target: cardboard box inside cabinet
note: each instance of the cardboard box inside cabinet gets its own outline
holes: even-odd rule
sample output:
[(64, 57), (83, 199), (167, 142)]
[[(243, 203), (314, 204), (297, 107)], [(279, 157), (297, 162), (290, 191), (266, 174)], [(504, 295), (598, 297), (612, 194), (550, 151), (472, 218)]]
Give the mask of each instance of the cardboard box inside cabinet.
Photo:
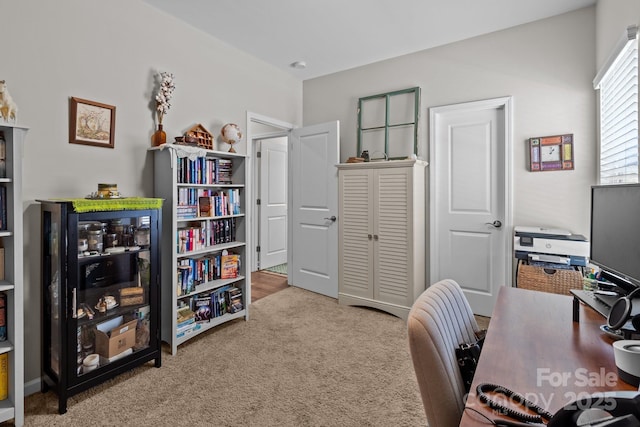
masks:
[(135, 343), (135, 339), (137, 320), (134, 319), (122, 325), (115, 327), (108, 333), (96, 329), (96, 337), (95, 341), (96, 345), (96, 352), (101, 356), (107, 358), (113, 357), (133, 347)]

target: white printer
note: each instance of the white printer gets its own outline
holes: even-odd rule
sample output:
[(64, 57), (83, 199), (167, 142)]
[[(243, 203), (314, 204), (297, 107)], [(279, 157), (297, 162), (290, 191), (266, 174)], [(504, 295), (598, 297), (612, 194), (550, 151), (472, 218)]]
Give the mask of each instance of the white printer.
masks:
[(587, 266), (590, 248), (588, 240), (582, 235), (573, 234), (566, 230), (545, 228), (541, 227), (517, 226), (514, 229), (514, 250), (516, 258), (531, 261), (536, 261), (569, 265), (576, 266)]

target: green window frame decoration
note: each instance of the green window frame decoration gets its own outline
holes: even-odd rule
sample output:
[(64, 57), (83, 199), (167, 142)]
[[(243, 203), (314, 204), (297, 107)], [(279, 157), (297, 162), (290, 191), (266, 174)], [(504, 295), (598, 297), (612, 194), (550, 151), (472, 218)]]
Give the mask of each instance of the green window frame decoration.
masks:
[[(420, 104), (420, 86), (359, 98), (358, 103), (357, 144), (357, 155), (361, 154), (363, 150), (367, 150), (372, 160), (379, 160), (375, 158), (376, 153), (383, 154), (385, 159), (389, 160), (406, 158), (411, 154), (417, 155), (418, 143), (418, 128)], [(411, 150), (410, 143), (412, 147), (412, 153), (405, 152)]]

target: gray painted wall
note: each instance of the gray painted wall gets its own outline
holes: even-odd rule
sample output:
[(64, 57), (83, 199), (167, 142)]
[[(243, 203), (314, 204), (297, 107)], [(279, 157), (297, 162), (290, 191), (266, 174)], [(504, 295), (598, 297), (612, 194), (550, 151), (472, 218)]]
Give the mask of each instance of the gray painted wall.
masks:
[[(25, 379), (30, 391), (39, 390), (40, 360), (40, 207), (34, 200), (55, 197), (82, 197), (96, 190), (98, 182), (116, 182), (122, 194), (129, 196), (153, 196), (153, 158), (147, 151), (154, 128), (154, 116), (150, 105), (154, 96), (153, 77), (159, 71), (174, 72), (176, 85), (171, 109), (163, 122), (169, 141), (199, 122), (217, 137), (223, 123), (236, 122), (245, 130), (246, 110), (292, 123), (301, 124), (302, 106), (302, 83), (271, 66), (186, 25), (138, 0), (69, 0), (53, 2), (32, 0), (4, 1), (0, 3), (2, 52), (0, 64), (0, 79), (6, 79), (12, 95), (19, 108), (19, 123), (30, 127), (24, 157), (25, 264)], [(116, 106), (115, 150), (68, 143), (68, 99), (72, 96), (92, 100)], [(245, 152), (245, 142), (236, 145), (238, 152)]]
[[(428, 158), (428, 111), (430, 107), (511, 95), (514, 99), (514, 224), (550, 226), (569, 229), (576, 233), (589, 234), (589, 186), (595, 182), (596, 142), (596, 128), (595, 124), (596, 98), (591, 82), (595, 74), (595, 6), (555, 17), (443, 46), (310, 80), (304, 82), (304, 124), (308, 125), (338, 119), (341, 124), (341, 161), (356, 154), (357, 99), (361, 97), (416, 86), (422, 87), (422, 97), (419, 157)], [(573, 133), (575, 142), (575, 170), (531, 173), (527, 170), (525, 149), (529, 137)]]

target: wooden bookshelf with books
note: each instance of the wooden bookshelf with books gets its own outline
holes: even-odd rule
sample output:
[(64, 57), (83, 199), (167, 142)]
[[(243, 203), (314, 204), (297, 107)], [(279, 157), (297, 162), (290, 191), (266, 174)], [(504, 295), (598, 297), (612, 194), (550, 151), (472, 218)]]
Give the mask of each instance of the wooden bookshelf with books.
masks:
[(248, 310), (245, 296), (249, 295), (250, 275), (246, 274), (247, 258), (248, 221), (245, 214), (247, 171), (246, 159), (244, 155), (186, 146), (151, 147), (154, 155), (155, 196), (166, 200), (163, 207), (162, 296), (162, 340), (170, 344), (172, 354), (176, 354), (179, 345), (201, 333), (233, 319), (248, 318)]

